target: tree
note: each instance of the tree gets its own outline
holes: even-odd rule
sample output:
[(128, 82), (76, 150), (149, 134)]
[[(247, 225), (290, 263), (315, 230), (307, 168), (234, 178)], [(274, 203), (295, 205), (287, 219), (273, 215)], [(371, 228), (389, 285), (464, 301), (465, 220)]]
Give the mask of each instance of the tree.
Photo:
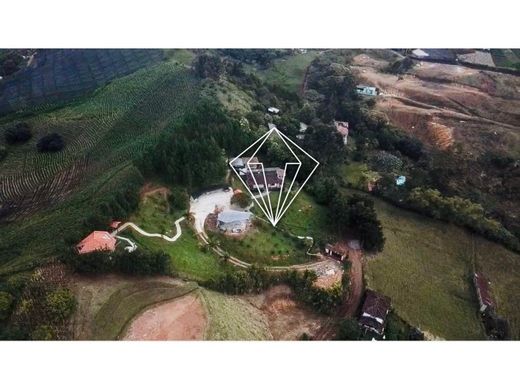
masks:
[(41, 138), (40, 139), (37, 144), (37, 148), (39, 152), (57, 152), (63, 149), (65, 145), (62, 136), (56, 133), (52, 133)]
[(29, 125), (25, 122), (21, 122), (6, 130), (5, 135), (4, 135), (6, 143), (11, 144), (23, 143), (28, 141), (32, 136), (31, 130)]
[(31, 334), (32, 341), (33, 340), (54, 340), (56, 337), (55, 333), (53, 329), (50, 325), (39, 325)]
[(231, 204), (237, 204), (240, 208), (245, 208), (249, 206), (251, 202), (251, 198), (250, 197), (247, 193), (243, 192), (238, 192), (233, 195), (231, 199)]
[(7, 155), (7, 151), (6, 147), (5, 147), (1, 145), (0, 146), (0, 161), (2, 161)]
[(0, 321), (2, 321), (8, 318), (11, 312), (12, 306), (14, 299), (12, 295), (7, 292), (1, 291), (0, 292)]
[(46, 297), (46, 309), (49, 314), (53, 317), (53, 320), (60, 321), (64, 321), (72, 314), (75, 309), (76, 305), (76, 301), (74, 296), (70, 290), (65, 288), (59, 288), (48, 293)]
[(221, 76), (225, 69), (222, 61), (219, 57), (211, 55), (203, 54), (195, 58), (194, 65), (194, 69), (197, 76), (201, 78), (209, 78), (217, 80)]
[(362, 334), (360, 327), (358, 323), (355, 319), (346, 319), (342, 320), (339, 326), (337, 338), (340, 340), (359, 340)]

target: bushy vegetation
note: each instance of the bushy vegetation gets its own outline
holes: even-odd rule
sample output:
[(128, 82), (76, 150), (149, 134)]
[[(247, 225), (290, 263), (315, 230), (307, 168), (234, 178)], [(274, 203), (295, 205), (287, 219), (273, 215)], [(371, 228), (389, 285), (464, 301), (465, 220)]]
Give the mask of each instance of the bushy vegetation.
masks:
[(245, 208), (251, 204), (251, 198), (247, 193), (243, 192), (238, 192), (233, 195), (231, 199), (231, 204), (237, 204), (240, 208)]
[(62, 136), (56, 133), (51, 133), (51, 134), (44, 136), (40, 138), (37, 144), (37, 149), (40, 153), (45, 152), (56, 152), (60, 151), (64, 148), (65, 144)]
[(159, 141), (145, 152), (138, 161), (140, 168), (146, 173), (151, 172), (160, 176), (167, 182), (177, 185), (183, 185), (193, 190), (220, 182), (226, 173), (226, 154), (231, 155), (238, 153), (246, 147), (251, 140), (251, 136), (241, 130), (239, 123), (225, 114), (218, 105), (206, 101), (202, 103), (177, 122), (163, 135)]
[(83, 254), (70, 253), (63, 256), (62, 261), (71, 266), (76, 271), (80, 273), (90, 274), (119, 273), (131, 275), (165, 275), (170, 273), (170, 269), (169, 264), (170, 260), (168, 254), (158, 251), (156, 252), (146, 251), (139, 248), (131, 253), (125, 250), (118, 250), (112, 253), (101, 251), (96, 251), (91, 253)]
[(331, 314), (336, 307), (342, 302), (343, 287), (339, 285), (334, 286), (329, 289), (324, 289), (314, 286), (317, 277), (315, 273), (307, 270), (302, 273), (295, 271), (287, 271), (276, 273), (271, 273), (262, 268), (253, 266), (245, 270), (234, 270), (226, 273), (217, 279), (213, 279), (205, 283), (206, 287), (230, 294), (235, 294), (258, 293), (273, 285), (283, 283), (289, 285), (294, 291), (296, 298), (320, 313)]
[(4, 136), (6, 143), (13, 145), (14, 144), (19, 144), (27, 142), (32, 136), (32, 133), (29, 125), (25, 122), (20, 122), (15, 125), (7, 129)]

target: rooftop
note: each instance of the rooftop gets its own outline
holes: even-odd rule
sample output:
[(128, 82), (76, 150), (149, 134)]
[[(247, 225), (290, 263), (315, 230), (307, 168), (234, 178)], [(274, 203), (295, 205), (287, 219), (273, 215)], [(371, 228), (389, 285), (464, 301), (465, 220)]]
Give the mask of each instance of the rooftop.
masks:
[(95, 251), (115, 251), (116, 240), (111, 234), (106, 231), (94, 231), (86, 237), (76, 246), (78, 253), (82, 254), (89, 253)]
[(218, 222), (225, 223), (239, 222), (243, 221), (247, 221), (251, 218), (252, 214), (252, 213), (248, 212), (236, 211), (232, 210), (228, 210), (222, 212), (218, 214), (218, 219), (217, 217)]

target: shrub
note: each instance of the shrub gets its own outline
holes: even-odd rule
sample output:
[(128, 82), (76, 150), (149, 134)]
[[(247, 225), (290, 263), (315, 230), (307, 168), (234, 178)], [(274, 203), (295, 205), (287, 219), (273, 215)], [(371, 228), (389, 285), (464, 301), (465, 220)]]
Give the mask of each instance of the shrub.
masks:
[(12, 295), (7, 292), (0, 291), (0, 321), (2, 321), (8, 318), (11, 312), (12, 306), (14, 299)]
[(362, 333), (360, 327), (358, 323), (355, 319), (346, 319), (340, 322), (338, 333), (337, 336), (338, 340), (359, 340)]
[(7, 155), (7, 150), (5, 146), (0, 145), (0, 161), (2, 161)]
[(65, 145), (62, 136), (56, 133), (52, 133), (41, 138), (40, 139), (37, 144), (37, 148), (39, 152), (57, 152), (63, 149)]
[(58, 321), (65, 321), (73, 312), (76, 306), (76, 301), (74, 296), (70, 290), (65, 288), (59, 288), (55, 290), (48, 293), (46, 297), (46, 309), (48, 313), (52, 316), (53, 320)]
[(249, 195), (243, 192), (238, 192), (233, 195), (231, 199), (231, 204), (237, 204), (240, 208), (245, 208), (250, 205), (251, 201), (251, 199)]
[(14, 144), (27, 142), (32, 136), (30, 128), (28, 124), (24, 122), (21, 122), (10, 128), (6, 130), (5, 137), (5, 141), (9, 144)]

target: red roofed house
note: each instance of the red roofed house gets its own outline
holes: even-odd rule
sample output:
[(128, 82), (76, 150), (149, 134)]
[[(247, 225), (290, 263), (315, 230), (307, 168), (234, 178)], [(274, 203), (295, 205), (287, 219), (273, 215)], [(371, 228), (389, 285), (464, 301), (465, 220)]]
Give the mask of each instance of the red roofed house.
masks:
[(491, 296), (489, 286), (489, 281), (480, 273), (474, 273), (474, 281), (475, 285), (480, 306), (480, 312), (484, 312), (489, 309), (495, 309), (495, 304)]
[(113, 221), (110, 223), (110, 227), (113, 229), (117, 229), (120, 226), (121, 222), (122, 221)]
[(361, 315), (359, 321), (360, 326), (367, 331), (373, 331), (379, 335), (383, 335), (386, 323), (386, 318), (389, 311), (391, 302), (390, 298), (370, 290), (366, 291), (366, 297), (361, 311)]
[(334, 124), (338, 133), (342, 136), (344, 145), (347, 145), (349, 130), (349, 124), (348, 122), (338, 121), (334, 121)]
[(95, 251), (114, 251), (116, 244), (116, 239), (109, 233), (105, 231), (94, 231), (83, 239), (80, 243), (75, 246), (79, 254), (84, 254), (89, 253)]

